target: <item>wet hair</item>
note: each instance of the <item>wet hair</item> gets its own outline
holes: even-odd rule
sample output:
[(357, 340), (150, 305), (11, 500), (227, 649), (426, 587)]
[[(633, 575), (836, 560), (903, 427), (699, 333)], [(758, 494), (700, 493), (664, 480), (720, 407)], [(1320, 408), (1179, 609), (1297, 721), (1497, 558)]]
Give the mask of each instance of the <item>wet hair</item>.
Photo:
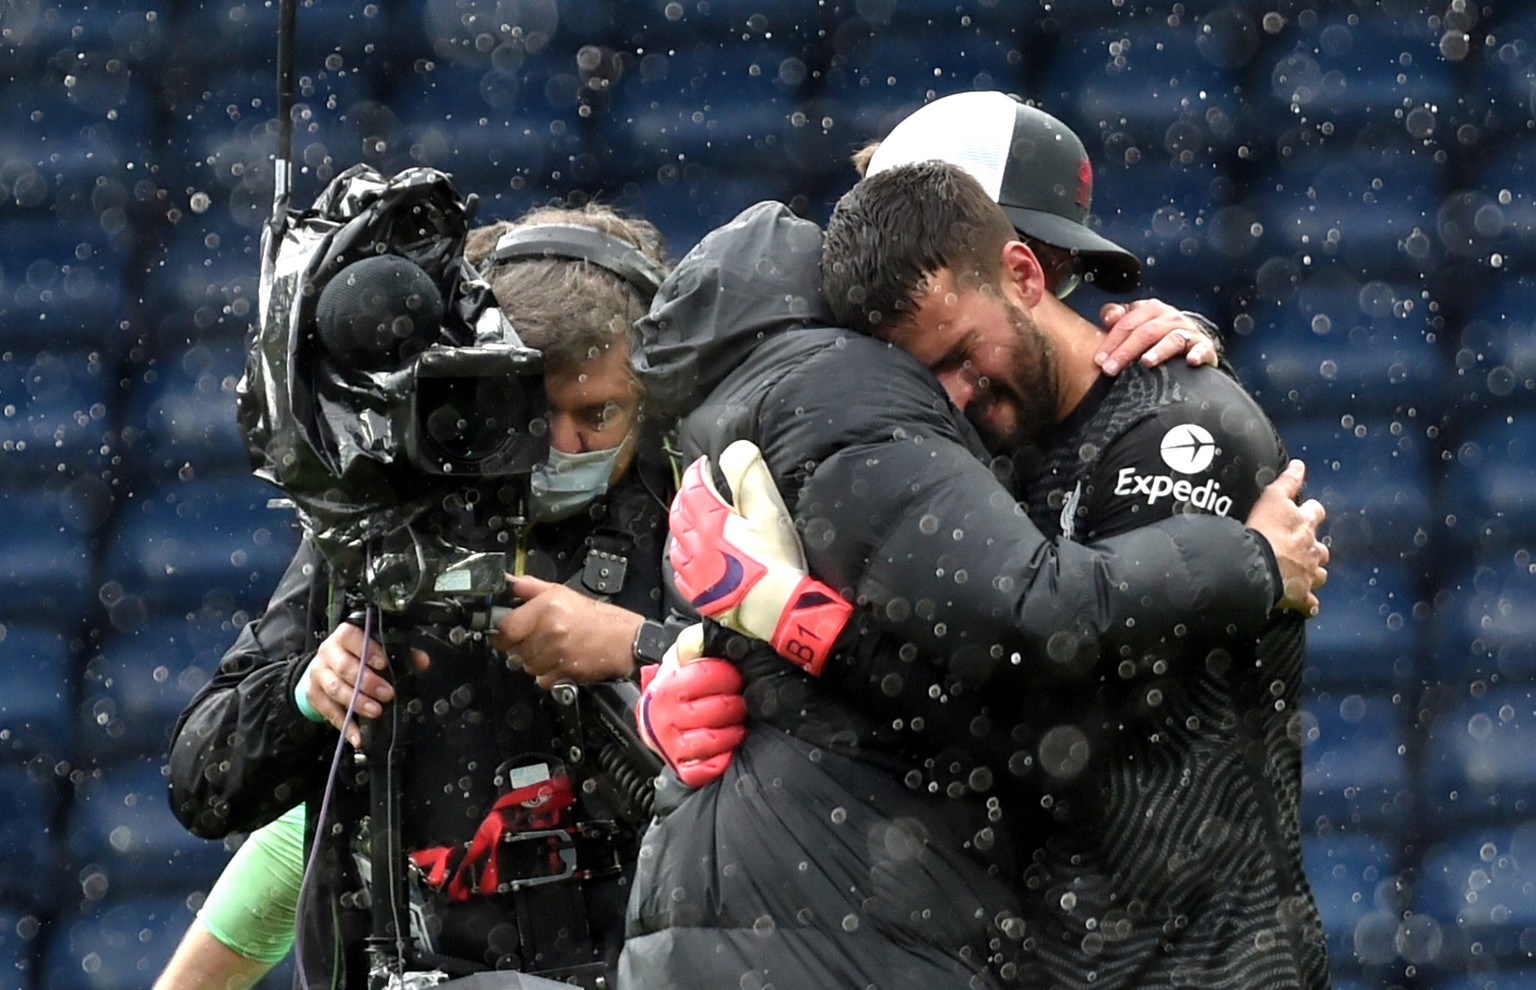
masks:
[(527, 257), (493, 263), (489, 261), (500, 238), (510, 230), (550, 224), (590, 227), (628, 243), (659, 264), (665, 265), (663, 239), (658, 229), (648, 221), (623, 215), (606, 205), (592, 204), (582, 207), (539, 207), (512, 221), (501, 221), (473, 229), (466, 239), (465, 256), (486, 278), (498, 303), (524, 343), (543, 352), (547, 369), (565, 374), (620, 344), (628, 348), (633, 323), (648, 311), (650, 300), (628, 281), (600, 266), (574, 259)]
[(951, 271), (961, 286), (997, 288), (1000, 284), (1002, 248), (1016, 236), (1012, 223), (976, 180), (959, 167), (937, 160), (897, 167), (861, 180), (840, 198), (827, 225), (822, 256), (823, 291), (840, 324), (885, 340), (912, 323), (914, 299), (931, 277), (943, 270)]
[[(862, 178), (867, 175), (870, 163), (881, 144), (881, 140), (872, 140), (855, 150), (849, 160), (858, 175)], [(1068, 249), (1048, 243), (1032, 236), (1015, 226), (1013, 235), (1032, 249), (1036, 255), (1042, 257), (1052, 254), (1072, 253)]]

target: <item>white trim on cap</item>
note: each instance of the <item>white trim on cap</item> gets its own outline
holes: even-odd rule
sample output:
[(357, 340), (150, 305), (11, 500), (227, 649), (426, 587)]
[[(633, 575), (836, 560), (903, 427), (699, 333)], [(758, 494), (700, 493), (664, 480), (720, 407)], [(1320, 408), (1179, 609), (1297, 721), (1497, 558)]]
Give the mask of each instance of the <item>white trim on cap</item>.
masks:
[(932, 160), (945, 161), (968, 172), (979, 182), (994, 201), (998, 200), (1010, 151), (1018, 102), (1005, 94), (993, 91), (952, 94), (926, 104), (898, 123), (881, 142), (869, 162), (866, 175), (871, 176), (896, 167)]

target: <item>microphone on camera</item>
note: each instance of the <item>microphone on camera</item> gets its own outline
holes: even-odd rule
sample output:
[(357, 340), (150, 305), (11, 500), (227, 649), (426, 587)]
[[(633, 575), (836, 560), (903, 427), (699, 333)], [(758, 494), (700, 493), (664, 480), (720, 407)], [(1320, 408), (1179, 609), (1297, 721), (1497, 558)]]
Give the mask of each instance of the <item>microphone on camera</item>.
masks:
[(336, 362), (369, 371), (390, 370), (430, 345), (436, 338), (444, 320), (445, 304), (441, 292), (424, 269), (407, 259), (396, 255), (377, 255), (347, 265), (326, 284), (316, 303), (316, 324), (319, 341)]

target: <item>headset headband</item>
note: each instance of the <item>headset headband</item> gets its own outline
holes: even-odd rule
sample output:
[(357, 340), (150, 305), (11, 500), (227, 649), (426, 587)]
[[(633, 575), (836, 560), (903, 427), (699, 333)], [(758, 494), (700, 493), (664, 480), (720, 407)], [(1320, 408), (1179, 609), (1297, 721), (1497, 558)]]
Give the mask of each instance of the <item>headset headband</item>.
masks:
[(665, 270), (630, 243), (591, 227), (572, 224), (539, 224), (511, 229), (500, 237), (491, 256), (492, 263), (528, 258), (562, 258), (585, 261), (599, 266), (622, 278), (640, 291), (647, 301), (654, 297), (665, 277)]

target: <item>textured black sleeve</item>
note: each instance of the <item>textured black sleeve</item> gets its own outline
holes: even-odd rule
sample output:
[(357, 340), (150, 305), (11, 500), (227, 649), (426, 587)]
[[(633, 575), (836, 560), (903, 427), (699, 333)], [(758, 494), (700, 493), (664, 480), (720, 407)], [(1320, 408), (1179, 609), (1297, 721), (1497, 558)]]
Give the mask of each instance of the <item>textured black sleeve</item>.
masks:
[(280, 581), (264, 614), (244, 627), (210, 682), (197, 694), (176, 722), (169, 756), (171, 808), (180, 822), (195, 834), (212, 839), (260, 827), (319, 790), (337, 739), (334, 728), (307, 720), (293, 701), (293, 685), (318, 645), (317, 630), (324, 628), (324, 611), (314, 612), (326, 583), (318, 552), (306, 540)]
[(1163, 405), (1128, 427), (1098, 458), (1079, 503), (1080, 538), (1091, 542), (1180, 515), (1212, 515), (1241, 520), (1250, 512), (1263, 488), (1276, 478), (1285, 464), (1280, 442), (1271, 424), (1251, 402), (1224, 401), (1223, 392), (1237, 388), (1216, 370), (1196, 373), (1213, 385), (1214, 394)]

